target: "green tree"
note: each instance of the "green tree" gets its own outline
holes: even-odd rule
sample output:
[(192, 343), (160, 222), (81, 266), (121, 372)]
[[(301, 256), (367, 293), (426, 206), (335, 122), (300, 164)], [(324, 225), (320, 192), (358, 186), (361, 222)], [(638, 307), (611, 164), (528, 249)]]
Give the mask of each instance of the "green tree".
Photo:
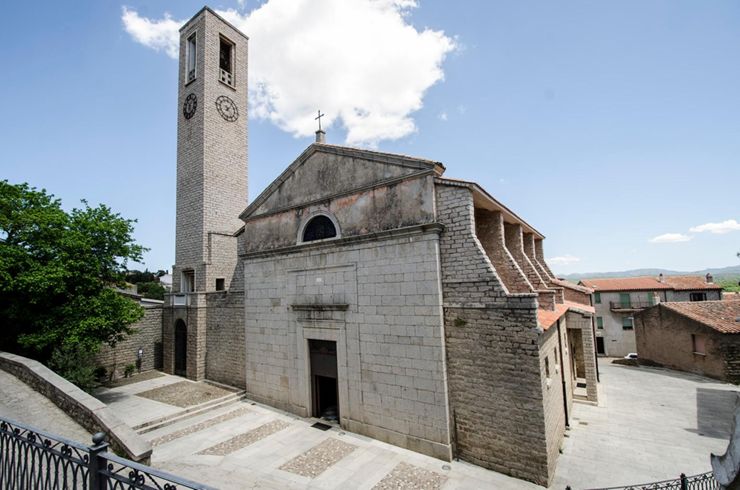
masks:
[(151, 299), (160, 300), (164, 300), (165, 289), (159, 281), (153, 281), (149, 282), (143, 282), (137, 284), (137, 291), (142, 297)]
[(54, 348), (79, 349), (95, 353), (102, 343), (113, 345), (133, 331), (129, 325), (143, 317), (143, 310), (138, 304), (116, 293), (111, 287), (123, 285), (127, 261), (139, 261), (145, 249), (132, 239), (134, 221), (125, 219), (103, 204), (93, 208), (83, 201), (83, 207), (64, 212), (60, 200), (42, 190), (35, 189), (26, 184), (13, 184), (0, 180), (0, 323), (0, 349), (18, 352), (47, 360)]

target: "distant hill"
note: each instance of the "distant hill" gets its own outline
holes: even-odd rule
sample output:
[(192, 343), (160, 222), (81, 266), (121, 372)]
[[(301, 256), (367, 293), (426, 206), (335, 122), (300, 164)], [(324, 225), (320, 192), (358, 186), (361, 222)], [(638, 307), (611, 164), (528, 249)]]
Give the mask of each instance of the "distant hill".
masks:
[(657, 276), (661, 273), (666, 276), (675, 275), (694, 275), (703, 276), (710, 272), (716, 281), (725, 278), (734, 278), (740, 276), (740, 265), (721, 268), (713, 268), (696, 271), (677, 271), (665, 269), (637, 269), (624, 271), (610, 272), (600, 272), (578, 273), (556, 276), (575, 282), (584, 278), (589, 278), (593, 279), (598, 278), (621, 277), (648, 276)]

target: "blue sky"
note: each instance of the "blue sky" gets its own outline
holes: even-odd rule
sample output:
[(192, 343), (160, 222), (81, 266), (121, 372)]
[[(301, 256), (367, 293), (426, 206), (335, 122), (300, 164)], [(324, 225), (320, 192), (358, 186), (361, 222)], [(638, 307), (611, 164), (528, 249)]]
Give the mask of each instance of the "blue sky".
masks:
[[(376, 29), (374, 42), (391, 46), (382, 48), (350, 39), (356, 29), (336, 30), (334, 17), (323, 26), (321, 16), (310, 20), (316, 27), (302, 41), (309, 52), (316, 45), (316, 58), (344, 59), (333, 50), (345, 44), (355, 51), (352, 59), (374, 61), (362, 49), (418, 49), (414, 42), (425, 43), (429, 56), (403, 74), (379, 65), (356, 66), (390, 80), (415, 86), (420, 100), (385, 98), (371, 86), (346, 86), (345, 96), (378, 102), (379, 111), (405, 110), (391, 126), (406, 129), (384, 136), (376, 127), (353, 123), (337, 114), (351, 102), (331, 100), (327, 94), (307, 101), (294, 94), (292, 105), (268, 117), (253, 108), (249, 122), (249, 196), (255, 198), (313, 139), (305, 134), (314, 122), (300, 108), (320, 106), (333, 120), (326, 136), (331, 143), (351, 142), (442, 161), (451, 177), (475, 180), (548, 237), (544, 248), (556, 271), (562, 273), (656, 267), (687, 270), (738, 264), (740, 207), (740, 3), (733, 1), (506, 2), (421, 0), (415, 8), (404, 8), (398, 17), (417, 32)], [(0, 71), (0, 142), (3, 148), (0, 177), (48, 189), (71, 208), (82, 199), (106, 203), (127, 218), (137, 218), (136, 239), (149, 248), (145, 263), (150, 269), (171, 268), (174, 256), (177, 65), (165, 51), (135, 39), (122, 20), (124, 6), (141, 18), (161, 21), (168, 12), (174, 20), (187, 19), (203, 5), (199, 2), (138, 1), (12, 2), (5, 7), (6, 18), (14, 19), (0, 33), (0, 53), (7, 69)], [(343, 66), (317, 65), (317, 74), (304, 62), (298, 72), (316, 87), (342, 76)], [(233, 9), (246, 18), (266, 2), (212, 3), (212, 8)], [(252, 23), (250, 57), (266, 42), (256, 21)], [(286, 60), (276, 59), (262, 73), (291, 72)], [(425, 29), (438, 37), (423, 40)], [(357, 20), (348, 12), (348, 26)]]

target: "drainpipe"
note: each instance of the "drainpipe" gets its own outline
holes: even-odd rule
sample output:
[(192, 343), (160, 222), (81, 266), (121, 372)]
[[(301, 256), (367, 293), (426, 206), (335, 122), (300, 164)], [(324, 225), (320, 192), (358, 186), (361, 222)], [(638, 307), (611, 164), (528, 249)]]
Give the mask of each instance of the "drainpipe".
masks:
[(598, 358), (598, 354), (596, 342), (596, 330), (595, 325), (594, 316), (591, 316), (592, 336), (594, 340), (594, 350), (595, 362), (597, 382), (600, 382), (599, 363)]
[(565, 427), (569, 429), (569, 418), (567, 398), (567, 390), (565, 377), (564, 370), (565, 372), (564, 366), (563, 349), (561, 332), (560, 323), (560, 318), (557, 321), (557, 330), (559, 349), (560, 364), (561, 368), (560, 370), (562, 387), (563, 395), (564, 409), (565, 421)]
[[(594, 349), (595, 363), (597, 379), (597, 382), (600, 382), (599, 364), (598, 357), (598, 353), (596, 341), (596, 335), (595, 320), (593, 315), (591, 318), (592, 331), (592, 335), (594, 343)], [(591, 305), (595, 311), (595, 306), (593, 302), (592, 295), (589, 295)]]

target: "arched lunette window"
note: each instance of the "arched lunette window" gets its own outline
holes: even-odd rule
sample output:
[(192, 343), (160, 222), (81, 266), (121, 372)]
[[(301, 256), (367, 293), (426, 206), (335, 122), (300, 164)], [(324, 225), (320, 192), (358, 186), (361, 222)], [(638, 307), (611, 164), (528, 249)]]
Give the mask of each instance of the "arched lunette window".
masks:
[(310, 220), (305, 226), (303, 231), (302, 242), (307, 242), (332, 238), (337, 237), (337, 230), (335, 225), (331, 219), (324, 215), (318, 215), (310, 219)]

